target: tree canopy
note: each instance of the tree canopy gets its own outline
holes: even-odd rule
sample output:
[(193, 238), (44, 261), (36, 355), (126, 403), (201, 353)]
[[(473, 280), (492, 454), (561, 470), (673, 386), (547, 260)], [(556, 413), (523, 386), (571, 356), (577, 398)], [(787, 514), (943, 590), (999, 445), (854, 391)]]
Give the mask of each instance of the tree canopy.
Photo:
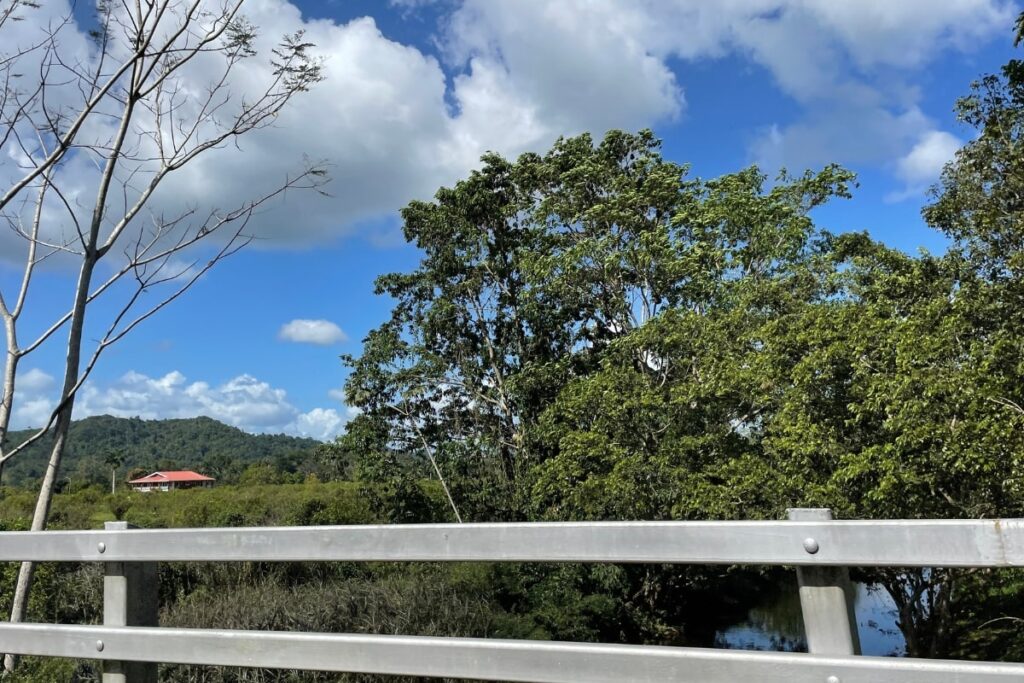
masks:
[[(424, 252), (416, 270), (382, 276), (376, 285), (395, 301), (390, 319), (369, 334), (362, 355), (348, 358), (347, 400), (362, 411), (335, 449), (360, 457), (362, 477), (391, 484), (380, 504), (393, 506), (417, 475), (441, 479), (454, 517), (469, 520), (781, 518), (788, 506), (828, 506), (843, 518), (965, 518), (1024, 515), (1024, 216), (1024, 66), (1013, 59), (999, 73), (980, 78), (956, 105), (958, 116), (977, 133), (946, 167), (922, 215), (950, 240), (946, 253), (907, 255), (861, 233), (833, 234), (813, 220), (816, 207), (852, 195), (854, 176), (838, 166), (770, 179), (754, 167), (713, 179), (694, 177), (688, 168), (663, 158), (650, 131), (559, 139), (548, 152), (508, 159), (488, 154), (479, 170), (427, 202), (412, 202), (403, 212), (405, 236)], [(1019, 576), (931, 571), (877, 571), (866, 578), (889, 589), (911, 654), (979, 654), (962, 643), (982, 644), (990, 657), (1020, 641), (1017, 621), (989, 622), (1009, 595), (1023, 596)], [(668, 601), (687, 602), (709, 579), (698, 572), (672, 575), (625, 570), (610, 589), (606, 576), (561, 570), (552, 574), (587, 591), (647, 596), (632, 623), (639, 633), (656, 633), (671, 621)], [(644, 593), (652, 585), (675, 586), (658, 597)]]

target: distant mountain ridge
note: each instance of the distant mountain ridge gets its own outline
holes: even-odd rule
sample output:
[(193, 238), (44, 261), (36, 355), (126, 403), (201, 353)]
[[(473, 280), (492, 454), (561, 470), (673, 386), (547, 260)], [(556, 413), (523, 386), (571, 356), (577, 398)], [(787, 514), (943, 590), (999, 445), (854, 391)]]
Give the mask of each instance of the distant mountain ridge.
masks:
[[(263, 461), (285, 459), (310, 452), (320, 443), (314, 439), (277, 434), (251, 434), (208, 417), (159, 420), (95, 416), (73, 422), (62, 467), (63, 479), (77, 476), (92, 481), (104, 474), (108, 482), (111, 468), (107, 460), (113, 455), (124, 456), (119, 471), (124, 472), (140, 469), (164, 469), (181, 468), (196, 469), (215, 476), (228, 467)], [(45, 438), (11, 460), (3, 470), (3, 485), (21, 485), (42, 477), (53, 439)], [(9, 433), (8, 445), (21, 443), (32, 435), (35, 430), (22, 430)]]

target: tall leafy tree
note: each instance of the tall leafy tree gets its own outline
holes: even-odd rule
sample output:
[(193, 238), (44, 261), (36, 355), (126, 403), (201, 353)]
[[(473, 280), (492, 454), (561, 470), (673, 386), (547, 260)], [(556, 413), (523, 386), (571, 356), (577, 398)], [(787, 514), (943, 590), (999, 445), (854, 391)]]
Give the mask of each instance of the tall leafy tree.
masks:
[(406, 237), (425, 252), (421, 266), (411, 273), (386, 275), (378, 280), (378, 291), (396, 299), (391, 319), (368, 336), (362, 356), (348, 359), (354, 371), (347, 385), (348, 401), (363, 410), (358, 422), (379, 425), (359, 432), (379, 435), (375, 454), (395, 449), (418, 456), (450, 488), (452, 507), (472, 518), (518, 518), (527, 512), (525, 485), (532, 465), (547, 456), (532, 432), (540, 414), (569, 378), (589, 372), (608, 343), (668, 304), (677, 281), (658, 252), (672, 249), (666, 238), (673, 217), (688, 197), (683, 169), (660, 158), (658, 143), (648, 131), (635, 135), (613, 132), (597, 145), (589, 136), (560, 140), (547, 155), (525, 155), (513, 163), (494, 155), (485, 156), (483, 168), (452, 188), (441, 188), (433, 202), (413, 202), (403, 212)]
[[(362, 455), (361, 472), (393, 501), (393, 519), (406, 519), (410, 508), (399, 499), (417, 473), (410, 461), (443, 481), (455, 515), (465, 519), (671, 518), (720, 515), (727, 507), (712, 494), (695, 496), (702, 480), (718, 481), (708, 470), (734, 467), (758, 448), (746, 433), (759, 418), (747, 396), (732, 387), (731, 369), (715, 354), (753, 344), (748, 331), (809, 291), (826, 237), (818, 233), (808, 213), (834, 196), (846, 196), (853, 176), (838, 168), (781, 179), (770, 188), (757, 168), (710, 181), (688, 178), (684, 167), (663, 160), (652, 134), (612, 132), (597, 144), (588, 135), (559, 141), (546, 155), (525, 155), (513, 163), (490, 155), (481, 170), (427, 203), (412, 203), (404, 212), (406, 235), (425, 252), (415, 272), (384, 276), (377, 285), (396, 300), (391, 319), (369, 335), (347, 386), (349, 401), (363, 410), (336, 448)], [(612, 630), (628, 640), (677, 639), (684, 606), (713, 591), (703, 574), (657, 569), (595, 570), (567, 567), (513, 575), (514, 592), (533, 605), (590, 620), (594, 634)], [(561, 619), (544, 624), (546, 634), (579, 638)]]

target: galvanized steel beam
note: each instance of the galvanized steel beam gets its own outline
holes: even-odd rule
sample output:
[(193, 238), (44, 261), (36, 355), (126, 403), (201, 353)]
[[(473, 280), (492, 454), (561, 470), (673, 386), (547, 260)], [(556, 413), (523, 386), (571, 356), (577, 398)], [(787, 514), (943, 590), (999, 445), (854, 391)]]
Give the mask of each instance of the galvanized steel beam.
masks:
[(143, 661), (156, 659), (170, 663), (315, 670), (540, 683), (734, 683), (741, 680), (765, 683), (1018, 683), (1024, 679), (1024, 665), (865, 657), (846, 657), (665, 647), (395, 636), (349, 635), (158, 628), (123, 628), (0, 623), (0, 646), (5, 651), (27, 655)]
[[(1005, 520), (962, 520), (808, 521), (630, 522), (416, 525), (14, 532), (0, 532), (0, 561), (528, 561), (549, 562), (727, 564), (890, 567), (988, 567), (1024, 566), (1024, 519)], [(815, 541), (814, 553), (807, 546), (807, 539)]]

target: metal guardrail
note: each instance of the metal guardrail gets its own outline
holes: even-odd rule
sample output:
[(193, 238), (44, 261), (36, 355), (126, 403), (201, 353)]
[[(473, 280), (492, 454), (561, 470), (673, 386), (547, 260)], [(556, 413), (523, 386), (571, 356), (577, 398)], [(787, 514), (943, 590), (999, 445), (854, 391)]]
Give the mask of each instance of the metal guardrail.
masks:
[[(775, 683), (1004, 683), (1024, 681), (1024, 665), (868, 657), (860, 656), (847, 566), (925, 567), (1024, 567), (1024, 520), (832, 521), (828, 510), (791, 510), (789, 522), (617, 522), (137, 530), (115, 522), (98, 531), (0, 532), (0, 561), (101, 561), (104, 565), (104, 626), (0, 623), (0, 651), (16, 654), (104, 660), (104, 683), (152, 683), (158, 674), (155, 662), (353, 672), (540, 683), (620, 683), (625, 682), (722, 683), (747, 680)], [(156, 563), (160, 561), (501, 561), (796, 565), (810, 654), (731, 651), (691, 648), (455, 638), (156, 628)]]
[[(618, 522), (395, 525), (291, 527), (11, 532), (0, 532), (0, 561), (20, 560), (53, 561), (508, 561), (537, 562), (722, 564), (889, 567), (979, 567), (1024, 566), (1024, 519), (1020, 520), (750, 521), (689, 522)], [(803, 541), (814, 538), (818, 551), (809, 553)]]

